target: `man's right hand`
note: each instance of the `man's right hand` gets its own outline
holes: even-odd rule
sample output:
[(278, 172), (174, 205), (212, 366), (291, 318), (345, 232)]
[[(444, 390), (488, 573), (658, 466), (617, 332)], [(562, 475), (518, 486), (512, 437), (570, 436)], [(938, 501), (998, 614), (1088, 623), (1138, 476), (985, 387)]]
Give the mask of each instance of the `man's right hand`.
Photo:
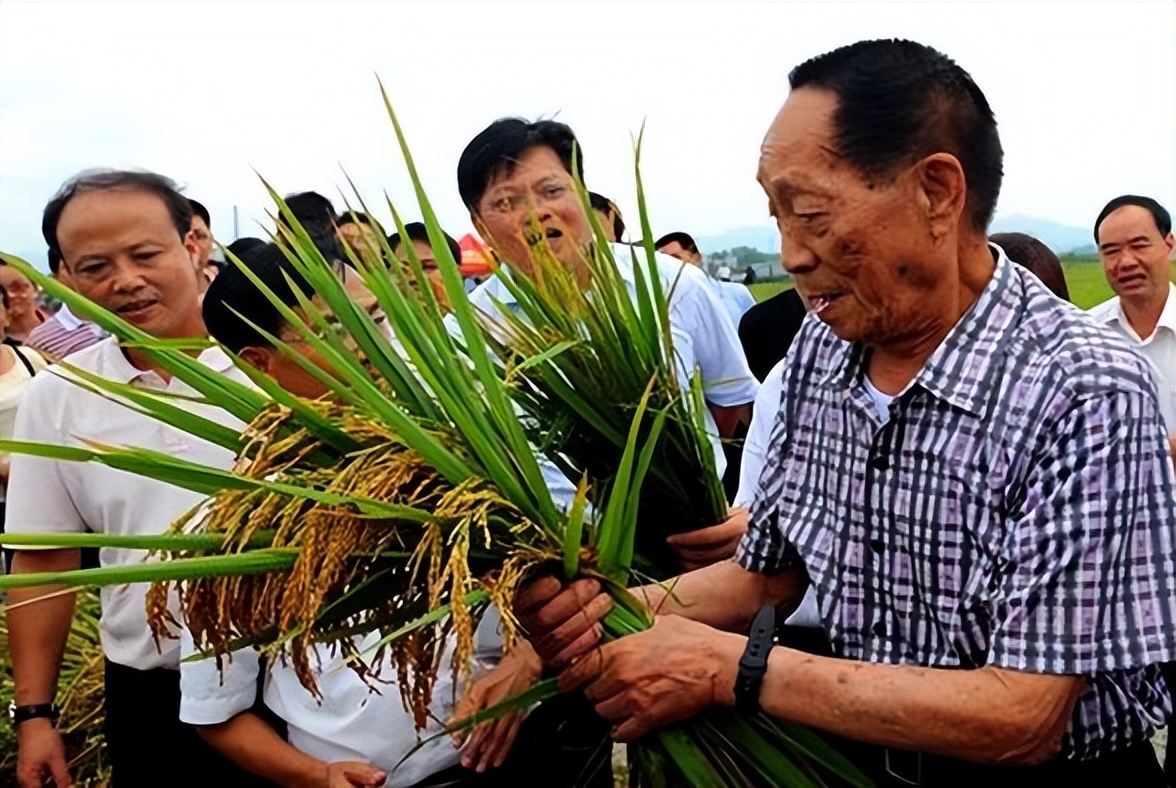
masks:
[(17, 727), (18, 744), (17, 767), (16, 773), (20, 788), (42, 788), (46, 779), (52, 779), (57, 788), (67, 788), (74, 784), (68, 768), (64, 744), (59, 733), (50, 720), (38, 718), (21, 722)]
[(376, 787), (385, 785), (387, 773), (365, 762), (359, 761), (339, 761), (327, 764), (327, 775), (324, 788), (364, 788), (368, 786)]
[(557, 669), (562, 669), (596, 646), (603, 631), (600, 622), (612, 607), (612, 599), (601, 592), (600, 582), (590, 579), (582, 579), (566, 585), (554, 577), (546, 576), (532, 582), (519, 591), (515, 601), (515, 612), (528, 639), (545, 664)]

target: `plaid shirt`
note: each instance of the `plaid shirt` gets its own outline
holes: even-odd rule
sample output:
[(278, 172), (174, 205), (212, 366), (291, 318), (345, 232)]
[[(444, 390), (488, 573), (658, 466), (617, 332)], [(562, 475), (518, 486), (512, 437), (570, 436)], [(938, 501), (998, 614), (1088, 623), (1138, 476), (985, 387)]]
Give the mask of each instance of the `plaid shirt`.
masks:
[(862, 384), (868, 350), (840, 340), (815, 318), (807, 320), (792, 349), (750, 528), (736, 556), (746, 569), (770, 574), (802, 563), (815, 587), (822, 623), (837, 654), (857, 661), (964, 669), (990, 665), (1010, 670), (1088, 676), (1063, 745), (1068, 757), (1089, 758), (1146, 738), (1170, 716), (1173, 706), (1157, 665), (1174, 659), (1176, 490), (1154, 384), (1145, 361), (1114, 335), (1049, 293), (1037, 279), (1000, 254), (993, 280), (912, 381), (894, 400), (884, 424)]

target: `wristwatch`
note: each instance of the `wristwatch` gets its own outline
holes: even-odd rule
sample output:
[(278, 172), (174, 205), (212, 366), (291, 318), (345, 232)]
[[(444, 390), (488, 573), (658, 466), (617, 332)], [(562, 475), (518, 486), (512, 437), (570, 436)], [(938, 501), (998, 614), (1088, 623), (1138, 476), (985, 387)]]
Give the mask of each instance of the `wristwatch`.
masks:
[(8, 713), (13, 727), (31, 719), (46, 718), (54, 722), (59, 718), (60, 714), (56, 707), (51, 703), (16, 706), (14, 701), (9, 704)]
[(771, 605), (765, 605), (759, 610), (753, 622), (745, 649), (739, 663), (734, 692), (736, 709), (746, 713), (754, 713), (760, 710), (759, 696), (773, 642), (775, 631), (775, 608)]

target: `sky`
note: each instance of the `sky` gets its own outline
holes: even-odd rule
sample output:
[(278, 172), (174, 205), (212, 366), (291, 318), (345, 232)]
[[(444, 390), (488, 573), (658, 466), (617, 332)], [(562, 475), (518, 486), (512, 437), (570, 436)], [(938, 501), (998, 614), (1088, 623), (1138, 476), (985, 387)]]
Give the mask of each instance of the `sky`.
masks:
[(641, 165), (654, 233), (683, 229), (702, 237), (735, 227), (769, 224), (765, 197), (754, 179), (760, 141), (787, 93), (787, 72), (811, 56), (863, 38), (904, 37), (934, 46), (971, 72), (995, 111), (1006, 153), (1004, 184), (998, 214), (1029, 214), (1084, 228), (1108, 199), (1125, 191), (1150, 195), (1171, 207), (1176, 201), (1176, 3), (1166, 0), (1095, 2), (639, 2), (635, 0), (587, 2), (328, 2), (228, 1), (66, 2), (0, 1), (0, 249), (45, 258), (39, 218), (44, 204), (64, 179), (87, 167), (142, 167), (170, 175), (210, 209), (218, 239), (233, 240), (233, 205), (237, 205), (241, 235), (261, 235), (267, 202), (259, 173), (281, 193), (317, 189), (343, 207), (341, 189), (353, 200), (345, 172), (383, 221), (385, 191), (408, 219), (419, 215), (375, 78), (383, 79), (435, 208), (452, 235), (471, 230), (456, 190), (455, 167), (462, 148), (478, 132), (498, 116), (553, 117), (572, 125), (582, 142), (588, 187), (613, 197), (635, 226), (634, 136), (645, 125)]

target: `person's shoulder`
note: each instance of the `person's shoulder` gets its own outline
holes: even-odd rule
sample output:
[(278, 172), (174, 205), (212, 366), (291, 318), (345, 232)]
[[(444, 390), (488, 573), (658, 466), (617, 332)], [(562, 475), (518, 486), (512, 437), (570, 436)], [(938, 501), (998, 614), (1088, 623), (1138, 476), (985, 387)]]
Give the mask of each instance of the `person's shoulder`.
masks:
[(1091, 318), (1100, 323), (1107, 323), (1118, 315), (1120, 307), (1120, 300), (1118, 296), (1115, 296), (1090, 308), (1087, 311)]
[(14, 346), (13, 351), (25, 359), (33, 369), (34, 373), (44, 369), (49, 366), (49, 362), (41, 352), (27, 344), (19, 346)]
[(806, 316), (807, 311), (801, 298), (795, 288), (790, 288), (750, 307), (741, 319), (739, 327), (741, 337), (745, 332), (778, 331), (785, 327), (789, 330), (795, 332)]
[(1078, 394), (1115, 390), (1146, 391), (1150, 386), (1151, 375), (1148, 363), (1120, 334), (1099, 320), (1096, 315), (1057, 298), (1034, 277), (1027, 275), (1021, 279), (1024, 283), (1022, 316), (1015, 328), (1008, 354), (1009, 374), (1021, 378), (1036, 372), (1040, 374), (1042, 383), (1050, 388), (1065, 389)]

